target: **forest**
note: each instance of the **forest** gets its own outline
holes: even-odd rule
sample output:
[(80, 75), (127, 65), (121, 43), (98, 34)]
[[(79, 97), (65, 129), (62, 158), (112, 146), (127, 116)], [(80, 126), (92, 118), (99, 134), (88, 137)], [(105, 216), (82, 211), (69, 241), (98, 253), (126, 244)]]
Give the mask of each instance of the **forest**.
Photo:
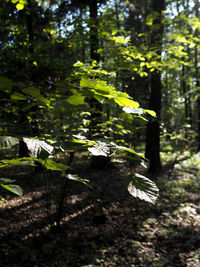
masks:
[(98, 267), (148, 267), (200, 267), (200, 0), (31, 0), (0, 0), (0, 186), (0, 267)]

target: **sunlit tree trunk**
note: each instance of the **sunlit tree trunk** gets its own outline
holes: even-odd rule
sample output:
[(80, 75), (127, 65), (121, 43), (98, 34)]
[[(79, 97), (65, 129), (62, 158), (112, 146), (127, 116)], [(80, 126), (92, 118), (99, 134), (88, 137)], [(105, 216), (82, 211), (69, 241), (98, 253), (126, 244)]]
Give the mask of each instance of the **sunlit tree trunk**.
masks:
[[(160, 148), (160, 123), (161, 101), (161, 86), (162, 88), (161, 79), (161, 74), (160, 70), (156, 69), (151, 76), (150, 85), (150, 89), (149, 108), (155, 111), (158, 118), (150, 120), (147, 124), (146, 137), (146, 146), (145, 155), (149, 162), (149, 173), (154, 174), (158, 173), (161, 171)], [(150, 45), (152, 49), (154, 47), (157, 55), (161, 57), (162, 47), (163, 26), (162, 24), (162, 12), (165, 7), (165, 0), (153, 0), (152, 5), (152, 11), (157, 12), (158, 16), (154, 21), (151, 36), (151, 40)]]

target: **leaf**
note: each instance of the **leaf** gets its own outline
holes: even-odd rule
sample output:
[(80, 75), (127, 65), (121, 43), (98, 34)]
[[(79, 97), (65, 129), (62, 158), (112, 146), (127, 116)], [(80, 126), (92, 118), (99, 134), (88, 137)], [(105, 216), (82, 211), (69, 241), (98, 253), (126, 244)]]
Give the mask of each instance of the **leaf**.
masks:
[(97, 145), (99, 146), (89, 147), (88, 149), (93, 156), (103, 156), (107, 157), (110, 153), (110, 151), (109, 147), (108, 147), (104, 145)]
[(16, 92), (14, 92), (10, 97), (11, 99), (16, 100), (27, 100), (26, 96), (23, 95), (23, 94)]
[(36, 98), (40, 101), (45, 104), (49, 107), (52, 107), (50, 105), (51, 101), (41, 95), (37, 95)]
[(123, 106), (135, 108), (138, 108), (139, 107), (139, 103), (135, 101), (125, 98), (121, 97), (115, 97), (114, 100), (118, 105)]
[(24, 4), (18, 3), (16, 6), (17, 9), (20, 10), (24, 9)]
[(23, 138), (23, 140), (26, 144), (28, 148), (32, 155), (33, 156), (39, 159), (44, 159), (48, 158), (49, 155), (52, 154), (53, 150), (54, 150), (53, 146), (50, 145), (45, 142), (38, 139), (28, 138)]
[(23, 195), (23, 191), (21, 187), (19, 185), (11, 184), (7, 185), (9, 184), (0, 184), (2, 187), (15, 194), (21, 197)]
[(67, 102), (73, 105), (81, 105), (86, 103), (84, 101), (85, 97), (80, 94), (76, 94), (78, 95), (73, 95), (69, 97), (68, 96)]
[(14, 180), (12, 180), (8, 178), (0, 178), (0, 186), (15, 194), (19, 195), (17, 196), (21, 196), (23, 195), (23, 191), (21, 187), (19, 185), (11, 184), (12, 183), (16, 181)]
[(6, 184), (7, 184), (15, 182), (16, 181), (9, 178), (0, 178), (0, 184), (3, 184), (1, 183)]
[(160, 13), (153, 11), (155, 12), (153, 12), (146, 17), (146, 25), (151, 26), (152, 26), (153, 23), (156, 18), (158, 18), (159, 14)]
[(9, 160), (7, 159), (0, 160), (0, 168), (12, 166), (28, 165), (33, 166), (34, 166), (33, 161), (32, 163), (32, 158), (26, 157), (22, 158), (18, 158)]
[(47, 161), (39, 160), (39, 162), (40, 162), (48, 169), (50, 170), (59, 171), (63, 172), (67, 170), (69, 167), (61, 163), (58, 163), (50, 159), (45, 160)]
[(143, 109), (130, 107), (123, 107), (123, 111), (130, 114), (131, 112), (131, 114), (135, 114), (142, 115), (144, 113)]
[(11, 91), (14, 84), (14, 82), (6, 77), (2, 76), (0, 78), (0, 90), (2, 90), (6, 92), (10, 92)]
[(159, 192), (159, 190), (155, 183), (146, 177), (142, 175), (135, 173), (135, 175), (129, 175), (128, 178), (128, 184), (127, 188), (129, 193), (133, 196), (145, 201), (155, 204), (155, 202), (158, 196)]
[(92, 83), (89, 79), (82, 77), (80, 82), (80, 86), (83, 87), (89, 88), (93, 88), (93, 84)]
[(25, 94), (27, 94), (33, 97), (34, 98), (35, 98), (42, 102), (48, 106), (50, 105), (50, 100), (49, 100), (41, 95), (40, 93), (40, 89), (35, 87), (27, 87), (29, 88), (24, 88), (20, 90)]
[(144, 111), (154, 117), (156, 117), (156, 112), (152, 110), (144, 110)]
[(129, 152), (138, 156), (144, 158), (144, 156), (138, 153), (134, 150), (130, 148), (122, 146), (115, 145), (114, 148), (125, 151)]
[(35, 97), (39, 95), (40, 95), (40, 89), (33, 87), (27, 87), (29, 88), (24, 88), (20, 90), (24, 93), (32, 96)]
[(83, 183), (84, 184), (90, 188), (90, 189), (94, 189), (93, 188), (90, 184), (89, 186), (89, 182), (88, 184), (89, 180), (81, 178), (77, 175), (73, 174), (67, 174), (67, 178), (70, 180), (72, 180)]
[(13, 137), (9, 136), (0, 136), (0, 149), (9, 149), (13, 147), (15, 145), (19, 143), (19, 142), (18, 138)]
[(79, 61), (77, 62), (72, 66), (76, 67), (80, 67), (84, 66), (84, 63), (83, 63)]

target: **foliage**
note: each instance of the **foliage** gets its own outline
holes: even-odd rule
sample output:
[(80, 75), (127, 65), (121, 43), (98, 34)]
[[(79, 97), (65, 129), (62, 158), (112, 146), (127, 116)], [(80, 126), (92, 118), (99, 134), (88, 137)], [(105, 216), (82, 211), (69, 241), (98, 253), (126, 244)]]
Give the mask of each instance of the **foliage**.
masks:
[[(89, 2), (70, 1), (34, 1), (14, 0), (5, 2), (0, 10), (2, 18), (0, 22), (2, 42), (0, 46), (0, 58), (3, 63), (0, 69), (0, 91), (2, 95), (0, 111), (0, 149), (9, 149), (20, 146), (21, 141), (25, 143), (29, 151), (30, 160), (14, 159), (9, 162), (1, 162), (1, 166), (30, 163), (30, 165), (40, 163), (49, 170), (59, 171), (64, 174), (70, 166), (56, 162), (56, 155), (86, 151), (93, 157), (103, 156), (112, 158), (121, 153), (128, 158), (136, 158), (139, 162), (144, 162), (144, 156), (137, 152), (137, 146), (144, 142), (146, 122), (155, 122), (159, 118), (162, 122), (161, 127), (162, 139), (180, 135), (176, 142), (183, 142), (187, 139), (193, 140), (198, 130), (198, 109), (196, 103), (199, 98), (199, 92), (197, 67), (199, 48), (199, 19), (195, 10), (197, 6), (193, 9), (181, 2), (176, 5), (182, 7), (175, 13), (170, 9), (175, 3), (167, 3), (166, 11), (162, 13), (163, 36), (162, 47), (152, 44), (152, 35), (156, 30), (156, 22), (159, 18), (158, 13), (152, 11), (151, 2), (138, 4), (125, 3), (106, 1), (101, 6), (101, 12), (97, 12), (98, 20), (98, 28), (96, 34), (99, 46), (96, 52), (99, 56), (99, 62), (91, 58), (91, 22), (88, 18)], [(155, 73), (160, 74), (163, 88), (161, 117), (148, 107), (148, 103), (151, 90), (151, 79)], [(94, 116), (99, 119), (94, 127)], [(93, 105), (94, 98), (98, 104)], [(154, 186), (150, 182), (148, 187)], [(161, 49), (161, 55), (157, 52)], [(95, 105), (99, 107), (97, 111)]]
[(23, 193), (23, 192), (22, 188), (18, 185), (13, 184), (13, 182), (14, 182), (16, 181), (6, 178), (0, 178), (0, 186), (9, 191), (21, 197), (22, 197)]

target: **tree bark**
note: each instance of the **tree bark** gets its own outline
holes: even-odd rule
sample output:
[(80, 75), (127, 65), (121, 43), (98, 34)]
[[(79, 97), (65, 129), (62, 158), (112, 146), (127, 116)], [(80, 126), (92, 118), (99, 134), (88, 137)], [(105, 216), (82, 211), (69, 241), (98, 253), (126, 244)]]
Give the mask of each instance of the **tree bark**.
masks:
[[(157, 119), (151, 120), (147, 123), (146, 136), (146, 146), (145, 155), (149, 162), (149, 167), (148, 171), (152, 174), (156, 174), (161, 171), (160, 148), (160, 124), (161, 102), (161, 89), (162, 85), (161, 80), (161, 74), (160, 70), (156, 69), (151, 75), (150, 86), (151, 91), (150, 92), (149, 104), (149, 108), (155, 111), (157, 115)], [(151, 36), (150, 47), (154, 48), (157, 56), (161, 57), (162, 47), (163, 26), (162, 23), (162, 12), (165, 7), (165, 0), (153, 0), (152, 5), (152, 11), (158, 14), (157, 18), (154, 20), (152, 30)]]
[[(200, 97), (198, 97), (197, 100), (196, 104), (197, 108), (197, 152), (200, 152)], [(199, 88), (200, 84), (199, 70), (198, 63), (198, 49), (196, 45), (195, 50), (195, 67), (196, 71), (195, 76), (196, 74), (196, 88)], [(199, 17), (199, 0), (195, 0), (195, 15), (198, 19)], [(197, 29), (195, 35), (199, 36), (199, 32)]]
[[(100, 55), (96, 52), (99, 48), (98, 27), (98, 9), (97, 0), (89, 0), (90, 20), (90, 56), (91, 60), (96, 60), (97, 64), (100, 60)], [(91, 131), (90, 133), (91, 137), (98, 137), (96, 138), (102, 137), (100, 132), (101, 124), (102, 105), (94, 98), (93, 97), (90, 101), (90, 106), (92, 110), (91, 113)], [(110, 166), (111, 162), (109, 157), (99, 156), (92, 156), (91, 163), (90, 167), (96, 169), (101, 169)]]

